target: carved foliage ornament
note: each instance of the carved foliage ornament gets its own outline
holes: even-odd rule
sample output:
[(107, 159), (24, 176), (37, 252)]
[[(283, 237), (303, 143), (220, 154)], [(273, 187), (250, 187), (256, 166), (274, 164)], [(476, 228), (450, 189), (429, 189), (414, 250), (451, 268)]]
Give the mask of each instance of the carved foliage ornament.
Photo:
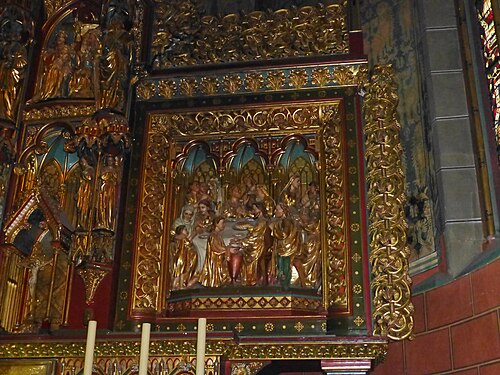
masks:
[[(313, 359), (326, 358), (370, 358), (383, 359), (387, 352), (387, 343), (376, 341), (364, 343), (346, 342), (324, 342), (320, 340), (316, 343), (276, 343), (272, 345), (266, 343), (251, 345), (236, 345), (231, 341), (221, 341), (207, 340), (206, 354), (214, 355), (224, 355), (230, 360), (261, 359)], [(84, 353), (85, 343), (9, 343), (0, 345), (0, 358), (68, 357), (79, 358)], [(129, 357), (138, 356), (140, 347), (139, 342), (133, 341), (120, 342), (110, 341), (98, 342), (95, 348), (95, 357)], [(164, 356), (167, 352), (169, 356), (182, 356), (195, 352), (196, 346), (195, 341), (179, 340), (167, 340), (163, 341), (152, 341), (150, 345), (150, 356)]]
[(293, 106), (271, 107), (260, 110), (242, 111), (237, 110), (224, 112), (190, 113), (165, 115), (161, 114), (153, 115), (151, 120), (154, 128), (167, 134), (173, 136), (182, 136), (205, 135), (232, 132), (252, 132), (288, 130), (296, 130), (317, 129), (319, 126), (317, 121), (320, 115), (320, 110), (318, 105), (310, 105), (308, 106)]
[(372, 271), (374, 334), (387, 336), (395, 341), (411, 337), (413, 329), (413, 306), (410, 300), (410, 287), (411, 281), (408, 275), (408, 260), (410, 253), (406, 239), (407, 228), (404, 211), (405, 193), (405, 183), (401, 163), (400, 126), (396, 117), (396, 107), (398, 102), (397, 91), (392, 66), (380, 66), (375, 69), (364, 99), (364, 108), (365, 125), (369, 216), (370, 260)]
[(299, 67), (280, 69), (266, 69), (253, 71), (235, 72), (225, 75), (219, 75), (196, 77), (176, 77), (158, 80), (154, 84), (153, 80), (143, 80), (137, 85), (136, 98), (141, 101), (156, 100), (160, 98), (169, 99), (173, 97), (202, 97), (207, 95), (244, 93), (253, 92), (273, 92), (292, 89), (299, 89), (361, 85), (367, 80), (367, 68), (365, 63), (355, 63), (353, 64), (336, 66), (332, 65), (320, 68), (313, 68)]
[(155, 68), (165, 68), (197, 64), (257, 60), (327, 54), (342, 54), (348, 52), (348, 35), (346, 25), (346, 3), (314, 6), (305, 6), (300, 8), (282, 9), (272, 12), (255, 11), (245, 14), (230, 14), (223, 17), (203, 16), (194, 1), (183, 1), (178, 0), (158, 3), (155, 12), (152, 42), (153, 62)]

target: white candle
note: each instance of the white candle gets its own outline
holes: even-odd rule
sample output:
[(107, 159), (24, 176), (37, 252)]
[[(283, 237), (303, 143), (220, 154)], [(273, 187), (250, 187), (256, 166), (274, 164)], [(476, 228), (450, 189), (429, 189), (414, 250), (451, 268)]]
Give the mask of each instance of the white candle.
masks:
[(92, 373), (93, 361), (96, 332), (97, 322), (91, 319), (88, 323), (88, 327), (87, 336), (85, 356), (84, 367), (84, 375), (91, 375)]
[(142, 326), (141, 345), (140, 350), (139, 373), (139, 375), (147, 375), (148, 360), (149, 350), (150, 335), (151, 323), (143, 323)]
[(206, 336), (206, 325), (207, 321), (206, 318), (199, 318), (198, 321), (197, 343), (196, 370), (196, 375), (205, 375), (205, 358)]

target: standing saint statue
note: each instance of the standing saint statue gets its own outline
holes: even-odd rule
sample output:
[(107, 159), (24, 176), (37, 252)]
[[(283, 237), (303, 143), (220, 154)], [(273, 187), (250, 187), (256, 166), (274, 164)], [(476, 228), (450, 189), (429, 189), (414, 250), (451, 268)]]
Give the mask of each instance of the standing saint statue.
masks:
[(294, 220), (288, 216), (289, 212), (288, 207), (283, 203), (277, 203), (275, 210), (275, 220), (270, 224), (272, 237), (274, 241), (273, 248), (273, 253), (276, 260), (276, 276), (278, 281), (282, 287), (290, 287), (292, 272), (292, 266), (296, 267), (302, 285), (305, 285), (305, 276), (303, 267), (297, 257), (300, 253), (302, 249), (302, 241), (299, 229)]
[(28, 61), (28, 46), (31, 40), (32, 32), (30, 28), (31, 23), (27, 18), (23, 11), (16, 7), (7, 5), (6, 7), (0, 7), (0, 109), (0, 119), (6, 119), (15, 122), (17, 112), (20, 100), (20, 93), (25, 72)]
[(111, 109), (122, 110), (125, 102), (128, 74), (130, 59), (130, 46), (132, 39), (130, 33), (125, 29), (122, 21), (118, 18), (112, 20), (104, 34), (103, 43), (103, 53), (100, 59), (99, 72), (100, 89), (98, 92), (97, 102), (98, 108), (103, 109), (109, 108)]
[(111, 155), (106, 155), (104, 158), (104, 165), (101, 170), (100, 177), (100, 186), (97, 206), (96, 219), (96, 228), (113, 231), (114, 229), (116, 217), (116, 194), (120, 176), (118, 163), (116, 158)]
[(225, 245), (222, 236), (222, 232), (225, 227), (225, 222), (224, 217), (218, 216), (213, 219), (212, 231), (208, 239), (205, 261), (199, 278), (201, 284), (207, 287), (217, 287), (229, 284), (231, 280), (229, 273), (228, 263), (230, 259), (230, 247)]
[(93, 184), (95, 171), (94, 167), (92, 167), (86, 157), (81, 157), (79, 163), (81, 170), (80, 183), (79, 188), (77, 194), (77, 207), (78, 219), (77, 226), (83, 229), (88, 229), (89, 225), (89, 221), (91, 217), (91, 208)]
[(255, 225), (248, 227), (248, 234), (242, 242), (245, 253), (244, 259), (246, 274), (246, 285), (255, 285), (258, 283), (264, 284), (266, 269), (265, 262), (265, 256), (272, 243), (266, 209), (263, 202), (255, 202), (252, 206), (252, 213), (256, 221)]
[(296, 264), (300, 261), (302, 264), (298, 266), (303, 266), (305, 277), (305, 287), (319, 288), (321, 280), (321, 247), (320, 224), (319, 216), (311, 216), (306, 209), (301, 213), (300, 224), (302, 228), (303, 240), (302, 252), (296, 258)]
[(189, 233), (185, 225), (179, 225), (175, 230), (174, 239), (171, 245), (172, 267), (172, 290), (182, 289), (191, 287), (198, 279), (197, 268), (198, 258), (196, 250), (194, 249), (191, 241), (189, 238)]
[(4, 56), (0, 60), (0, 118), (8, 119), (14, 121), (20, 97), (21, 84), (24, 74), (24, 70), (27, 63), (27, 55), (26, 48), (18, 43), (14, 42), (0, 42), (0, 56)]

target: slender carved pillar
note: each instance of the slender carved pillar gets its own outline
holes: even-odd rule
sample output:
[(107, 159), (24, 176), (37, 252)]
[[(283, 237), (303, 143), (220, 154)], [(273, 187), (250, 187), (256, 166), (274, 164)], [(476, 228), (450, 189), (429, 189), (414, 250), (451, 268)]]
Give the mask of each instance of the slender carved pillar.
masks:
[(400, 127), (396, 117), (396, 108), (398, 103), (397, 88), (391, 66), (380, 66), (375, 68), (364, 99), (368, 194), (370, 251), (370, 261), (373, 275), (372, 286), (374, 310), (374, 334), (386, 336), (397, 341), (411, 337), (413, 330), (413, 306), (410, 300), (410, 287), (411, 281), (408, 275), (408, 260), (410, 252), (406, 239), (407, 226), (404, 213), (405, 191), (405, 182), (401, 162), (402, 152), (399, 133)]
[(93, 301), (98, 285), (111, 270), (114, 253), (113, 249), (115, 237), (119, 187), (121, 180), (123, 156), (129, 146), (128, 126), (126, 118), (120, 115), (104, 111), (100, 111), (76, 128), (75, 136), (66, 146), (66, 150), (77, 152), (80, 159), (79, 163), (81, 168), (80, 185), (77, 196), (77, 213), (78, 221), (73, 244), (72, 256), (77, 268), (77, 273), (81, 276), (86, 288), (86, 301), (88, 305)]

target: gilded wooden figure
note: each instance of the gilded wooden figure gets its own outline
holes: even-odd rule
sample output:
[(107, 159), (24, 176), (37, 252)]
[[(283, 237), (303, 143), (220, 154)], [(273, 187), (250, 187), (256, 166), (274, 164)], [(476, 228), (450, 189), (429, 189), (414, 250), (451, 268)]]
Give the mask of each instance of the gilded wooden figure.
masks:
[(104, 164), (100, 172), (100, 186), (97, 207), (95, 227), (112, 231), (114, 230), (116, 216), (116, 212), (117, 190), (120, 179), (120, 174), (121, 164), (119, 158), (111, 155), (106, 155), (103, 162)]
[(199, 280), (202, 285), (208, 287), (219, 287), (229, 284), (231, 280), (229, 273), (228, 263), (230, 259), (230, 246), (225, 244), (221, 234), (225, 228), (225, 219), (220, 216), (214, 217), (212, 231), (208, 238), (205, 261), (201, 272)]
[(28, 46), (30, 42), (28, 38), (31, 30), (29, 31), (30, 23), (23, 15), (19, 8), (6, 6), (0, 13), (0, 119), (15, 121), (16, 115), (20, 100), (20, 94), (28, 60)]
[(53, 46), (46, 49), (42, 52), (41, 61), (41, 68), (43, 72), (40, 76), (40, 80), (35, 95), (35, 99), (44, 100), (55, 98), (66, 97), (68, 94), (68, 81), (73, 68), (74, 52), (71, 45), (67, 44), (67, 32), (63, 30), (59, 30), (56, 35)]

